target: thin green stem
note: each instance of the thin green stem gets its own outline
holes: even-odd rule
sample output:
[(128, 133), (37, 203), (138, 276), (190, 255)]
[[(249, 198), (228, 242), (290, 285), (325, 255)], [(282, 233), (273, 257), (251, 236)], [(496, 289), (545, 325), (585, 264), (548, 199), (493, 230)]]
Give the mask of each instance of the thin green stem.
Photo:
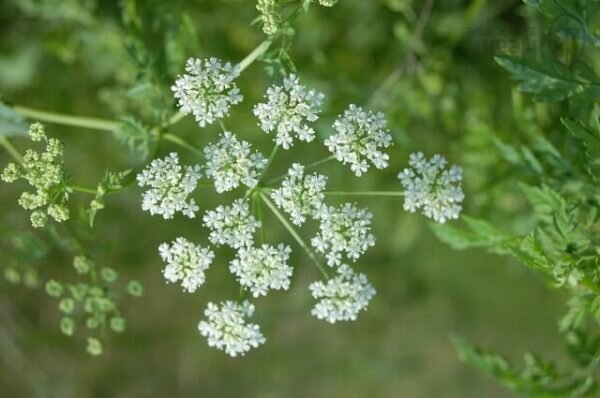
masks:
[(13, 159), (19, 163), (22, 163), (22, 157), (20, 153), (18, 151), (6, 137), (2, 136), (0, 136), (0, 145), (5, 148), (5, 149)]
[(298, 233), (285, 217), (276, 207), (270, 200), (268, 197), (261, 192), (260, 197), (288, 231), (294, 238), (300, 246), (308, 255), (325, 278), (329, 279), (328, 273), (322, 265), (316, 256), (306, 243), (300, 236)]
[(86, 128), (94, 130), (108, 131), (112, 131), (118, 128), (120, 123), (115, 121), (104, 119), (95, 118), (61, 114), (39, 110), (31, 108), (16, 105), (12, 108), (18, 113), (26, 118), (33, 119), (45, 122), (69, 126)]
[(179, 137), (175, 135), (168, 133), (166, 133), (162, 135), (162, 139), (169, 141), (173, 143), (189, 150), (194, 153), (199, 155), (203, 155), (203, 152), (186, 141)]
[(264, 224), (264, 220), (262, 206), (262, 201), (258, 199), (256, 205), (260, 223), (260, 231), (261, 243), (265, 243), (266, 241)]
[(220, 119), (219, 124), (222, 130), (222, 132), (227, 132), (227, 130), (223, 121), (222, 122)]
[(263, 179), (266, 174), (267, 171), (271, 165), (278, 151), (279, 147), (279, 145), (275, 145), (272, 150), (268, 160), (267, 163), (262, 171), (261, 176), (258, 181), (257, 186), (258, 186)]
[(83, 187), (75, 185), (68, 185), (68, 188), (74, 191), (84, 193), (96, 195), (97, 194), (97, 190), (95, 189)]
[(404, 192), (400, 191), (325, 191), (324, 194), (332, 196), (391, 196), (395, 197), (404, 196)]
[(238, 64), (239, 70), (241, 72), (251, 65), (252, 63), (266, 52), (270, 46), (272, 42), (268, 39), (263, 41), (254, 49)]

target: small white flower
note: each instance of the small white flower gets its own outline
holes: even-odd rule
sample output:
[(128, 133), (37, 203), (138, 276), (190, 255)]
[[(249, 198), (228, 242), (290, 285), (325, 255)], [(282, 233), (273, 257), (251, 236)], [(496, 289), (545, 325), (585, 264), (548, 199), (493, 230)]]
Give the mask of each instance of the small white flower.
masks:
[(462, 209), (461, 204), (464, 198), (464, 194), (462, 190), (462, 169), (456, 165), (446, 169), (447, 163), (445, 158), (438, 154), (427, 160), (421, 152), (410, 154), (409, 162), (410, 168), (405, 169), (399, 173), (398, 177), (404, 189), (404, 209), (410, 212), (414, 212), (420, 209), (424, 215), (440, 223), (444, 223), (448, 220), (458, 218)]
[(141, 173), (137, 175), (137, 179), (139, 187), (150, 187), (147, 191), (142, 194), (142, 209), (148, 211), (153, 215), (157, 214), (162, 215), (164, 219), (171, 219), (177, 211), (190, 218), (195, 218), (195, 212), (199, 210), (193, 198), (188, 200), (188, 196), (196, 189), (197, 182), (200, 177), (200, 167), (197, 165), (183, 167), (179, 165), (178, 155), (175, 153), (171, 153), (163, 159), (154, 159)]
[(230, 263), (230, 270), (237, 277), (239, 284), (250, 290), (254, 297), (263, 296), (267, 294), (268, 290), (287, 290), (290, 285), (290, 279), (293, 271), (292, 267), (287, 264), (291, 251), (289, 247), (281, 244), (276, 247), (264, 244), (260, 247), (244, 247), (239, 250), (237, 258)]
[(367, 210), (358, 208), (354, 205), (349, 203), (345, 203), (341, 207), (323, 206), (317, 216), (320, 221), (320, 232), (310, 241), (318, 252), (325, 253), (328, 266), (340, 265), (344, 252), (348, 259), (355, 261), (371, 246), (375, 245), (375, 238), (370, 232), (370, 222), (373, 215)]
[(314, 217), (323, 205), (324, 195), (327, 179), (325, 176), (317, 174), (308, 175), (304, 176), (304, 168), (301, 164), (294, 163), (288, 171), (288, 175), (283, 181), (281, 187), (272, 191), (271, 196), (275, 204), (290, 215), (293, 223), (297, 225), (302, 225), (305, 221), (307, 216)]
[(392, 138), (386, 127), (386, 121), (383, 113), (371, 113), (353, 104), (334, 122), (333, 127), (338, 133), (325, 139), (325, 144), (338, 160), (344, 164), (348, 164), (357, 177), (369, 169), (369, 160), (377, 169), (382, 169), (388, 166), (389, 156), (379, 150), (382, 148), (388, 148), (392, 143)]
[(314, 282), (309, 286), (312, 296), (318, 300), (310, 313), (319, 319), (332, 323), (339, 321), (354, 321), (361, 310), (365, 309), (376, 292), (364, 274), (357, 274), (347, 265), (343, 264), (338, 269), (338, 275), (330, 279), (325, 283), (320, 281)]
[(266, 339), (262, 334), (258, 325), (250, 323), (246, 323), (246, 318), (251, 317), (255, 310), (254, 305), (246, 301), (240, 304), (232, 301), (226, 301), (219, 304), (209, 303), (204, 313), (208, 320), (199, 322), (198, 327), (199, 331), (202, 336), (207, 337), (208, 345), (224, 351), (231, 356), (243, 355), (252, 348), (256, 348), (260, 345), (265, 343)]
[(168, 243), (162, 243), (158, 248), (160, 256), (166, 264), (163, 273), (166, 280), (174, 283), (180, 281), (184, 291), (192, 293), (205, 282), (205, 272), (213, 261), (214, 257), (214, 253), (209, 249), (193, 243), (181, 237), (179, 237), (169, 245)]
[(267, 133), (276, 131), (275, 143), (288, 150), (293, 144), (294, 137), (302, 141), (309, 142), (315, 138), (315, 132), (313, 128), (308, 126), (306, 122), (312, 122), (317, 121), (325, 95), (314, 90), (307, 90), (292, 73), (283, 80), (283, 86), (274, 85), (268, 88), (266, 96), (268, 102), (257, 104), (254, 108), (254, 114), (258, 117), (260, 128)]
[(216, 245), (227, 245), (235, 249), (253, 245), (253, 236), (257, 228), (260, 228), (260, 222), (251, 214), (247, 200), (242, 199), (238, 199), (230, 206), (219, 206), (214, 210), (207, 212), (203, 218), (204, 225), (211, 230), (209, 240)]
[(260, 173), (266, 165), (267, 161), (262, 154), (256, 151), (252, 152), (250, 143), (244, 141), (240, 141), (230, 132), (226, 132), (221, 135), (220, 141), (216, 144), (209, 144), (204, 150), (206, 161), (206, 175), (214, 180), (216, 192), (220, 193), (234, 189), (241, 184), (251, 188), (257, 185)]
[(195, 58), (188, 59), (185, 68), (187, 73), (178, 77), (171, 89), (174, 93), (174, 97), (178, 100), (180, 111), (185, 114), (193, 114), (197, 122), (202, 127), (224, 117), (228, 114), (230, 106), (241, 102), (243, 98), (234, 81), (239, 75), (239, 66), (233, 66), (228, 62), (224, 64), (215, 57), (202, 60)]

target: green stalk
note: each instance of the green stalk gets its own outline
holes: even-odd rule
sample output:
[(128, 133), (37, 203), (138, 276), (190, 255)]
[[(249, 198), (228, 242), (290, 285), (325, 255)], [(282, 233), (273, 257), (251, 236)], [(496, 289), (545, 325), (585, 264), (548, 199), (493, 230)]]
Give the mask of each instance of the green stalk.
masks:
[(166, 133), (162, 135), (163, 140), (169, 141), (184, 148), (185, 148), (198, 155), (203, 155), (203, 152), (186, 141), (179, 137), (175, 135), (168, 133)]
[(75, 185), (68, 185), (68, 188), (76, 192), (78, 192), (96, 195), (97, 194), (97, 190), (95, 189), (88, 188)]
[(34, 119), (39, 121), (76, 127), (89, 128), (87, 129), (106, 131), (112, 131), (118, 128), (120, 123), (115, 121), (104, 119), (95, 118), (61, 114), (39, 110), (31, 108), (16, 105), (12, 107), (16, 112), (25, 117), (30, 119)]
[(260, 195), (261, 198), (264, 202), (294, 238), (301, 247), (308, 255), (326, 279), (329, 279), (328, 273), (325, 269), (321, 264), (316, 256), (294, 228), (280, 211), (276, 207), (270, 200), (268, 197), (261, 192)]
[(22, 157), (18, 151), (5, 136), (0, 136), (0, 145), (6, 149), (6, 150), (13, 159), (19, 163), (22, 163)]

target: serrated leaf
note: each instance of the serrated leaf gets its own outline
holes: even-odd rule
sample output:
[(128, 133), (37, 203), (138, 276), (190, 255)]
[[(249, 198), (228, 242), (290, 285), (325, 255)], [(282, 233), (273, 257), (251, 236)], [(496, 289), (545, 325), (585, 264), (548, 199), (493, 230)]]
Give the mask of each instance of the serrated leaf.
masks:
[(519, 183), (520, 188), (528, 201), (534, 209), (536, 216), (546, 221), (551, 221), (551, 217), (554, 213), (562, 210), (566, 205), (564, 199), (555, 191), (545, 185), (538, 187), (531, 186), (523, 183)]
[(433, 224), (432, 229), (434, 233), (438, 238), (452, 247), (459, 250), (480, 247), (491, 249), (501, 253), (504, 244), (510, 237), (486, 221), (465, 216), (460, 217), (466, 226), (461, 228), (448, 224)]
[(600, 134), (596, 131), (591, 130), (578, 121), (571, 118), (561, 118), (561, 121), (571, 134), (581, 141), (585, 149), (586, 161), (586, 168), (592, 177), (596, 178), (596, 173), (600, 167)]
[(155, 138), (152, 136), (151, 131), (142, 124), (133, 118), (127, 117), (128, 118), (123, 118), (117, 129), (113, 131), (117, 140), (126, 146), (136, 157), (140, 161), (148, 158)]

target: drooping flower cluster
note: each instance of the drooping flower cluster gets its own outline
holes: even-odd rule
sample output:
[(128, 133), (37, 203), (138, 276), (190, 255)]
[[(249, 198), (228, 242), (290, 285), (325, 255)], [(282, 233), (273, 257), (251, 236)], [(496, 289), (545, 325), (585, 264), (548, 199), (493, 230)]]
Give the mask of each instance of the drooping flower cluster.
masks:
[(199, 210), (193, 198), (188, 200), (188, 196), (196, 189), (198, 179), (200, 178), (200, 167), (196, 165), (183, 167), (179, 165), (179, 159), (177, 154), (173, 152), (163, 159), (155, 159), (137, 176), (138, 186), (150, 188), (142, 194), (142, 209), (148, 211), (153, 215), (157, 214), (162, 215), (164, 219), (171, 219), (177, 211), (190, 218), (195, 218), (195, 212)]
[(201, 127), (212, 123), (228, 114), (231, 105), (239, 104), (243, 98), (234, 80), (239, 76), (239, 67), (227, 62), (223, 64), (220, 60), (212, 57), (202, 60), (195, 58), (188, 59), (185, 68), (186, 74), (179, 76), (171, 88), (178, 103), (181, 112), (185, 114), (192, 114)]
[(267, 164), (267, 160), (257, 151), (252, 152), (251, 146), (247, 141), (239, 140), (230, 132), (225, 132), (221, 136), (217, 144), (209, 144), (204, 150), (206, 161), (206, 173), (207, 177), (214, 179), (215, 189), (219, 194), (237, 188), (241, 183), (251, 188), (256, 185), (261, 172)]
[(37, 152), (31, 149), (26, 151), (20, 164), (9, 163), (3, 171), (0, 177), (4, 182), (11, 183), (19, 179), (24, 179), (34, 188), (34, 192), (27, 191), (22, 193), (18, 201), (19, 205), (25, 209), (32, 211), (30, 218), (33, 227), (40, 228), (46, 225), (49, 216), (57, 222), (63, 222), (69, 219), (69, 210), (67, 206), (68, 192), (66, 188), (64, 172), (63, 144), (55, 138), (47, 138), (43, 124), (37, 123), (32, 123), (29, 129), (30, 139), (35, 142), (44, 142), (46, 146), (44, 152)]
[(287, 290), (290, 285), (290, 279), (293, 271), (292, 267), (287, 264), (291, 251), (290, 247), (280, 244), (276, 247), (264, 244), (260, 247), (253, 247), (241, 248), (238, 252), (237, 258), (230, 263), (230, 270), (237, 278), (240, 285), (250, 290), (254, 297), (263, 296), (267, 294), (268, 290)]
[(209, 249), (193, 243), (184, 238), (180, 237), (170, 244), (164, 243), (159, 246), (159, 253), (166, 265), (163, 272), (165, 279), (170, 282), (180, 282), (185, 292), (192, 293), (205, 282), (205, 272), (213, 261), (214, 257), (214, 253)]
[(354, 321), (360, 311), (366, 308), (376, 292), (364, 274), (355, 273), (348, 265), (342, 264), (337, 269), (337, 275), (329, 280), (325, 283), (320, 281), (314, 282), (309, 286), (312, 296), (318, 301), (310, 312), (319, 319), (332, 323), (340, 321)]
[(367, 210), (358, 208), (354, 205), (350, 203), (346, 203), (339, 207), (329, 206), (323, 206), (320, 211), (318, 218), (320, 222), (320, 231), (311, 241), (312, 245), (317, 251), (325, 254), (329, 266), (335, 266), (341, 263), (343, 253), (349, 259), (354, 261), (360, 257), (369, 247), (375, 245), (375, 238), (370, 232), (370, 222), (373, 215)]
[(371, 113), (353, 104), (334, 122), (333, 127), (338, 133), (325, 139), (325, 144), (339, 162), (349, 165), (356, 176), (360, 176), (369, 169), (369, 161), (378, 169), (387, 168), (389, 156), (379, 149), (389, 147), (392, 143), (392, 138), (386, 126), (386, 119), (382, 113)]
[(253, 245), (253, 235), (260, 224), (250, 212), (248, 201), (243, 199), (239, 199), (229, 206), (219, 206), (214, 210), (207, 212), (203, 219), (204, 225), (211, 230), (209, 240), (216, 245), (227, 245), (235, 249)]
[(462, 180), (462, 169), (456, 165), (446, 169), (448, 164), (445, 158), (438, 154), (427, 160), (421, 151), (410, 155), (409, 162), (410, 167), (405, 169), (399, 173), (398, 177), (405, 191), (404, 209), (410, 212), (414, 212), (420, 209), (424, 215), (440, 223), (444, 223), (449, 220), (458, 218), (462, 209), (461, 204), (464, 198), (461, 184)]
[(327, 179), (326, 177), (315, 173), (311, 175), (305, 175), (303, 166), (295, 162), (288, 171), (287, 177), (283, 181), (280, 188), (276, 189), (271, 192), (271, 197), (276, 205), (289, 214), (293, 223), (297, 225), (302, 225), (305, 221), (307, 216), (315, 217), (323, 205), (324, 195)]
[(252, 304), (246, 301), (240, 304), (232, 301), (226, 301), (219, 304), (209, 303), (203, 314), (207, 317), (207, 321), (202, 321), (198, 324), (198, 328), (202, 336), (207, 337), (209, 346), (223, 350), (229, 355), (233, 357), (244, 354), (251, 349), (265, 343), (266, 339), (262, 334), (258, 325), (250, 323), (246, 323), (246, 319), (253, 315), (255, 308)]
[(288, 150), (293, 144), (294, 137), (300, 141), (311, 142), (315, 137), (315, 130), (306, 123), (317, 121), (325, 95), (314, 90), (307, 90), (305, 86), (301, 85), (297, 76), (291, 74), (284, 79), (282, 86), (274, 85), (268, 88), (266, 95), (267, 103), (257, 104), (254, 108), (254, 114), (258, 117), (260, 128), (267, 133), (276, 132), (275, 143)]

